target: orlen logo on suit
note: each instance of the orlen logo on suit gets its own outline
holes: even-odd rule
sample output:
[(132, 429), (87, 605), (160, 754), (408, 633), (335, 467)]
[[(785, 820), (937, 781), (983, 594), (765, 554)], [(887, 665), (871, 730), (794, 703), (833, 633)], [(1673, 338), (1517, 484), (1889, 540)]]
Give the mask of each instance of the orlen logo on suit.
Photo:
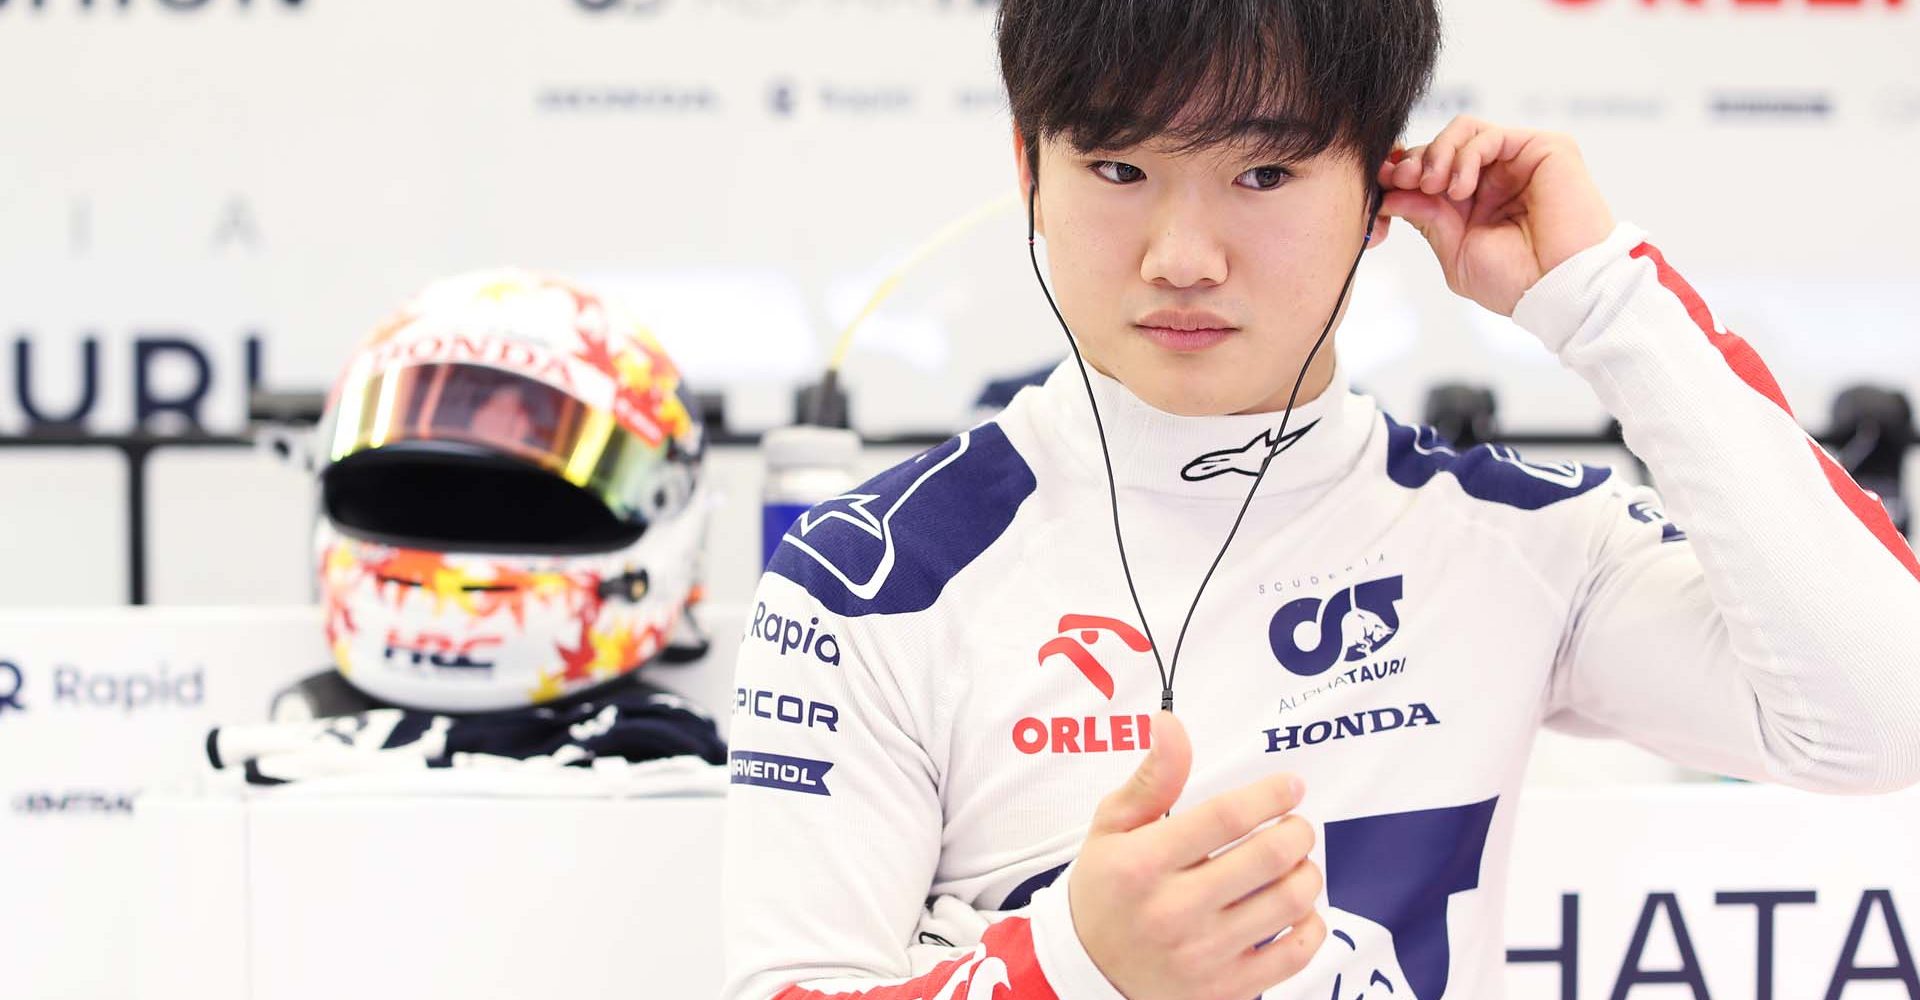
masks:
[(1403, 577), (1398, 575), (1365, 582), (1343, 589), (1327, 599), (1308, 597), (1291, 601), (1277, 610), (1269, 624), (1269, 643), (1274, 654), (1284, 668), (1298, 676), (1315, 678), (1341, 662), (1362, 660), (1372, 656), (1394, 638), (1400, 627), (1397, 605), (1403, 596)]
[[(1122, 715), (1093, 715), (1044, 718), (1023, 717), (1014, 724), (1011, 735), (1014, 746), (1023, 753), (1091, 753), (1150, 749), (1151, 716), (1143, 714)], [(1110, 701), (1115, 691), (1113, 676), (1093, 650), (1104, 634), (1110, 634), (1135, 653), (1148, 652), (1153, 647), (1140, 631), (1124, 621), (1098, 616), (1068, 614), (1059, 619), (1056, 636), (1043, 644), (1038, 651), (1039, 665), (1063, 661), (1077, 669), (1086, 681)]]

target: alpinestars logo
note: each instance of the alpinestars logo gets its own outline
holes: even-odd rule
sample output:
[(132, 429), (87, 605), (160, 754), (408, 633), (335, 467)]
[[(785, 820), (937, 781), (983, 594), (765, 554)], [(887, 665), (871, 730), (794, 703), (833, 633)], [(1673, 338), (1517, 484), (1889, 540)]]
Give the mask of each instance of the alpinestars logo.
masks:
[(1241, 448), (1216, 451), (1201, 455), (1182, 469), (1182, 478), (1188, 481), (1196, 482), (1231, 473), (1257, 477), (1270, 454), (1277, 455), (1291, 448), (1320, 422), (1316, 420), (1279, 438), (1277, 428), (1258, 435)]
[(1378, 652), (1398, 633), (1400, 625), (1397, 605), (1403, 596), (1403, 577), (1398, 575), (1362, 583), (1339, 591), (1329, 599), (1301, 598), (1280, 607), (1269, 623), (1270, 648), (1283, 667), (1297, 676), (1316, 677), (1340, 662), (1362, 660)]

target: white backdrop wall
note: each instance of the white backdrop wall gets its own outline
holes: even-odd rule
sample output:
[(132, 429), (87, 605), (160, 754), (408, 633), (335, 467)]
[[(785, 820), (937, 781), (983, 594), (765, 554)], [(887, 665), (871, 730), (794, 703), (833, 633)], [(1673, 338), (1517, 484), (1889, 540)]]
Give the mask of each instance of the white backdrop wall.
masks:
[[(578, 275), (635, 300), (699, 387), (725, 389), (733, 425), (756, 429), (784, 420), (793, 385), (813, 377), (830, 341), (886, 270), (947, 221), (1014, 190), (1007, 117), (993, 62), (991, 2), (942, 0), (0, 0), (0, 436), (27, 430), (31, 412), (109, 433), (133, 427), (239, 429), (246, 386), (321, 389), (365, 330), (410, 290), (448, 271), (513, 261)], [(1646, 225), (1730, 325), (1761, 347), (1808, 425), (1823, 428), (1832, 393), (1854, 381), (1920, 389), (1915, 284), (1920, 188), (1904, 179), (1920, 148), (1920, 4), (1889, 0), (1450, 0), (1443, 66), (1409, 136), (1421, 142), (1456, 112), (1573, 132), (1620, 215)], [(1010, 208), (934, 255), (868, 324), (849, 370), (857, 425), (870, 432), (946, 430), (964, 421), (981, 382), (1057, 359), (1059, 338), (1026, 270), (1019, 214)], [(1406, 418), (1436, 380), (1472, 380), (1496, 387), (1509, 429), (1589, 429), (1605, 419), (1589, 391), (1514, 327), (1448, 294), (1420, 238), (1403, 228), (1365, 267), (1338, 347), (1360, 381)], [(266, 561), (297, 557), (306, 513), (300, 486), (239, 462), (201, 454), (166, 459), (154, 489), (156, 600), (297, 600)], [(125, 474), (96, 454), (0, 451), (0, 552), (36, 572), (0, 586), (0, 602), (107, 604), (124, 594), (119, 494)]]

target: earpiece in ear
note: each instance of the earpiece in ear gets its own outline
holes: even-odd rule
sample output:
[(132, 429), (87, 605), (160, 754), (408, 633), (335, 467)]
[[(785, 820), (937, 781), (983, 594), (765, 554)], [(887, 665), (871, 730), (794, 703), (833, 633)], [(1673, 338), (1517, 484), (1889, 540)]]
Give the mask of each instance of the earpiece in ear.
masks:
[(1027, 239), (1030, 246), (1035, 243), (1036, 225), (1037, 180), (1030, 183), (1028, 209), (1028, 228)]

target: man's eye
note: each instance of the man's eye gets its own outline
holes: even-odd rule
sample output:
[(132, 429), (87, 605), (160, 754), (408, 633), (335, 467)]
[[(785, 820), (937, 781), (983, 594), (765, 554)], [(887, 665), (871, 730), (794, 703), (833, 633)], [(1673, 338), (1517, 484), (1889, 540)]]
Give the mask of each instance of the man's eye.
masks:
[(1293, 176), (1285, 167), (1271, 165), (1250, 168), (1236, 178), (1236, 183), (1259, 190), (1268, 190), (1280, 186)]
[(1116, 161), (1096, 161), (1089, 166), (1098, 174), (1109, 181), (1120, 184), (1129, 184), (1144, 178), (1144, 173), (1132, 165)]

